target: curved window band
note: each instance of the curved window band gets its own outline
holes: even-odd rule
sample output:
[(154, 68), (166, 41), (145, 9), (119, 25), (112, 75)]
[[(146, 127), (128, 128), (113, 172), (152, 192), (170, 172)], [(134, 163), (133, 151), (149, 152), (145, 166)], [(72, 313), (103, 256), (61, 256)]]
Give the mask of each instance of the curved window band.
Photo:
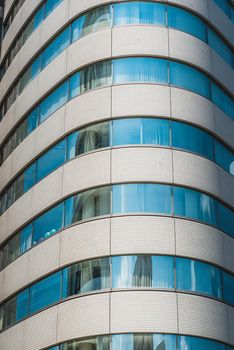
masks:
[(18, 199), (27, 191), (46, 176), (70, 160), (82, 154), (98, 149), (126, 145), (148, 145), (164, 147), (170, 147), (175, 149), (179, 149), (194, 153), (207, 158), (220, 166), (234, 176), (234, 153), (214, 137), (197, 127), (185, 123), (163, 119), (155, 118), (124, 118), (96, 124), (79, 129), (58, 142), (32, 163), (12, 181), (0, 195), (0, 214), (2, 214)]
[[(45, 49), (37, 56), (33, 62), (29, 64), (20, 78), (16, 80), (12, 87), (7, 93), (1, 105), (0, 114), (2, 119), (10, 107), (28, 84), (33, 79), (57, 56), (73, 42), (90, 33), (101, 29), (105, 27), (111, 27), (112, 23), (115, 25), (125, 24), (154, 24), (164, 26), (168, 26), (188, 33), (204, 41), (231, 66), (233, 66), (233, 54), (232, 50), (214, 30), (205, 22), (197, 16), (186, 10), (169, 5), (164, 5), (159, 3), (145, 2), (125, 2), (112, 5), (102, 6), (90, 11), (79, 17), (66, 27), (63, 31), (58, 34), (52, 42), (47, 45)], [(168, 17), (168, 24), (166, 21)]]
[[(152, 255), (131, 255), (129, 256), (122, 256), (106, 257), (98, 259), (85, 261), (71, 265), (56, 272), (42, 279), (23, 290), (11, 298), (1, 304), (2, 313), (2, 321), (0, 321), (3, 330), (29, 316), (43, 309), (68, 298), (80, 294), (99, 290), (143, 288), (152, 288), (160, 290), (170, 290), (190, 293), (194, 293), (198, 295), (211, 297), (234, 305), (234, 300), (232, 292), (234, 287), (234, 277), (230, 274), (210, 264), (186, 258), (180, 258), (172, 256)], [(223, 275), (228, 276), (229, 282), (228, 285)], [(232, 290), (229, 290), (231, 281), (232, 285)], [(228, 298), (226, 298), (228, 292)]]
[(80, 350), (84, 349), (101, 350), (196, 350), (232, 350), (234, 348), (219, 342), (209, 339), (192, 336), (172, 334), (146, 333), (130, 333), (128, 334), (117, 334), (98, 336), (90, 338), (80, 339), (70, 341), (45, 349), (46, 350)]
[(234, 104), (232, 99), (203, 73), (192, 67), (179, 62), (164, 59), (145, 57), (130, 57), (104, 61), (88, 66), (77, 72), (68, 78), (43, 99), (32, 111), (28, 113), (21, 123), (17, 126), (1, 147), (1, 162), (3, 162), (23, 140), (45, 120), (53, 114), (53, 113), (72, 99), (83, 93), (100, 87), (109, 86), (117, 84), (140, 83), (152, 83), (173, 86), (191, 91), (209, 99), (227, 113), (234, 118)]
[[(13, 60), (17, 54), (31, 35), (39, 26), (49, 15), (63, 0), (44, 0), (42, 4), (36, 10), (23, 27), (10, 46), (5, 56), (1, 65), (1, 77), (3, 77), (10, 65)], [(5, 28), (9, 29), (8, 24)], [(23, 2), (26, 0), (17, 0)], [(6, 34), (6, 30), (4, 34)]]
[(183, 187), (162, 184), (142, 183), (133, 183), (131, 184), (122, 184), (100, 187), (85, 191), (69, 197), (37, 217), (19, 231), (14, 234), (7, 242), (2, 244), (0, 251), (0, 269), (4, 268), (31, 248), (60, 231), (84, 220), (91, 219), (106, 215), (119, 215), (144, 213), (152, 215), (171, 216), (181, 218), (186, 218), (216, 227), (232, 237), (234, 237), (234, 212), (210, 196), (198, 191)]

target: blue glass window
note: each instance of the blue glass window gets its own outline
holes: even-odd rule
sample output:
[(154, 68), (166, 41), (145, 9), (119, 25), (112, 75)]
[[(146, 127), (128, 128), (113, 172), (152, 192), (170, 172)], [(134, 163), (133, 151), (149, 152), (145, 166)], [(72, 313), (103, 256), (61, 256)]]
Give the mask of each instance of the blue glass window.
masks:
[(112, 335), (112, 350), (127, 350), (146, 349), (167, 350), (176, 350), (176, 335), (146, 334), (118, 334), (116, 335)]
[(92, 190), (89, 190), (69, 198), (66, 201), (66, 211), (65, 224), (66, 226), (79, 221), (93, 217), (110, 214), (110, 199), (111, 187), (103, 187)]
[(176, 288), (179, 290), (184, 290), (202, 293), (221, 299), (222, 297), (222, 289), (221, 274), (220, 270), (211, 265), (206, 264), (201, 262), (188, 259), (176, 258)]
[(29, 224), (22, 229), (19, 234), (20, 238), (19, 239), (19, 249), (20, 255), (22, 254), (31, 248), (32, 244), (32, 224)]
[(46, 17), (63, 1), (64, 0), (47, 0), (45, 4), (45, 17)]
[(35, 176), (36, 168), (35, 163), (33, 163), (27, 168), (26, 169), (22, 174), (17, 177), (13, 183), (12, 190), (12, 202), (11, 204), (15, 201), (31, 188), (35, 183)]
[(173, 6), (168, 5), (167, 10), (168, 8), (168, 26), (185, 32), (194, 36), (200, 39), (205, 42), (207, 41), (207, 27), (205, 22), (200, 18), (194, 14), (181, 8)]
[(76, 20), (72, 23), (72, 42), (73, 42), (86, 35), (90, 33), (95, 32), (106, 27), (109, 27), (111, 24), (111, 7), (108, 5), (104, 6), (101, 6), (95, 9), (91, 10), (86, 14), (82, 16)]
[(24, 192), (27, 192), (35, 183), (35, 179), (36, 167), (34, 162), (33, 164), (26, 169), (23, 174), (24, 178)]
[(64, 203), (63, 202), (61, 203), (37, 218), (34, 222), (33, 243), (33, 245), (35, 245), (55, 234), (58, 230), (62, 228), (63, 224)]
[(113, 127), (112, 136), (113, 146), (121, 145), (136, 144), (164, 145), (167, 146), (169, 145), (169, 121), (165, 120), (149, 118), (130, 118), (126, 119), (113, 120)]
[(36, 13), (34, 16), (33, 21), (33, 30), (34, 30), (40, 25), (44, 18), (44, 4)]
[(50, 45), (46, 47), (42, 54), (42, 69), (43, 69), (63, 51), (69, 46), (70, 42), (70, 26), (69, 26), (57, 37), (54, 39)]
[(89, 66), (80, 71), (80, 92), (83, 93), (92, 89), (94, 89), (103, 86), (107, 86), (111, 84), (112, 74), (112, 62), (109, 60), (101, 62)]
[(115, 288), (143, 287), (163, 288), (174, 288), (174, 263), (172, 257), (159, 256), (141, 255), (136, 256), (117, 256), (112, 258), (112, 287)]
[(29, 289), (27, 289), (17, 295), (16, 312), (16, 321), (18, 321), (22, 319), (27, 316), (28, 312), (29, 294)]
[(68, 159), (71, 159), (81, 154), (97, 149), (107, 147), (109, 146), (110, 125), (109, 121), (108, 122), (98, 124), (85, 128), (68, 136)]
[(114, 25), (138, 24), (145, 24), (166, 25), (165, 5), (157, 3), (149, 2), (145, 2), (134, 1), (126, 3), (126, 2), (122, 3), (114, 4)]
[(234, 238), (234, 212), (230, 209), (220, 203), (219, 204), (218, 208), (219, 212), (219, 228)]
[(42, 280), (35, 284), (30, 287), (30, 294), (29, 313), (33, 313), (41, 309), (59, 301), (60, 297), (61, 276), (61, 272), (60, 271)]
[(211, 224), (215, 226), (217, 225), (217, 204), (215, 200), (207, 195), (193, 190), (178, 187), (174, 187), (174, 211), (175, 215), (187, 217), (199, 220)]
[(172, 146), (182, 149), (191, 151), (199, 154), (208, 158), (208, 159), (214, 160), (213, 143), (213, 138), (207, 133), (198, 128), (178, 122), (172, 121)]
[(88, 261), (73, 265), (63, 270), (63, 279), (62, 298), (65, 298), (74, 295), (95, 290), (105, 289), (110, 287), (109, 283), (110, 271), (110, 265), (109, 258), (104, 258)]
[(229, 149), (219, 142), (217, 141), (215, 141), (215, 160), (218, 165), (219, 165), (231, 174), (234, 175), (234, 154)]
[(40, 73), (41, 69), (41, 55), (39, 55), (33, 62), (22, 76), (20, 79), (19, 84), (19, 93), (23, 93), (22, 92), (29, 83)]
[(141, 212), (156, 213), (171, 214), (171, 187), (166, 185), (146, 184), (124, 184), (122, 185), (117, 185), (113, 186), (112, 209), (114, 214), (120, 213)]
[(66, 82), (61, 85), (48, 96), (40, 105), (40, 123), (44, 121), (46, 119), (58, 109), (65, 104), (68, 100), (68, 91), (69, 85), (67, 80)]
[(135, 57), (137, 58), (129, 58), (117, 59), (113, 60), (114, 68), (114, 84), (137, 82), (144, 83), (168, 83), (168, 64), (166, 60), (160, 59)]
[(234, 305), (234, 276), (231, 275), (227, 273), (223, 272), (223, 287), (224, 301), (230, 304)]
[(212, 102), (218, 106), (221, 110), (233, 119), (234, 119), (234, 103), (232, 98), (223, 91), (219, 86), (212, 82), (211, 82)]
[(37, 164), (36, 179), (37, 183), (39, 181), (52, 172), (60, 166), (64, 164), (66, 159), (66, 139), (61, 141), (57, 144), (51, 149), (49, 150), (37, 160)]
[(31, 133), (38, 125), (38, 113), (39, 111), (37, 106), (27, 117), (26, 122), (27, 120), (27, 135)]
[(199, 350), (226, 350), (226, 349), (225, 345), (211, 340), (193, 337), (185, 336), (178, 336), (178, 350)]
[(80, 90), (80, 72), (79, 72), (75, 74), (70, 78), (69, 99), (71, 99), (79, 95), (81, 91)]
[(216, 34), (211, 28), (208, 28), (208, 43), (211, 48), (219, 55), (232, 67), (233, 67), (233, 53), (231, 49), (225, 44), (223, 39)]
[(190, 90), (204, 97), (209, 98), (210, 98), (210, 81), (208, 77), (204, 74), (198, 70), (192, 67), (190, 67), (182, 63), (170, 61), (172, 62), (169, 63), (170, 67), (170, 84), (176, 86), (189, 90)]

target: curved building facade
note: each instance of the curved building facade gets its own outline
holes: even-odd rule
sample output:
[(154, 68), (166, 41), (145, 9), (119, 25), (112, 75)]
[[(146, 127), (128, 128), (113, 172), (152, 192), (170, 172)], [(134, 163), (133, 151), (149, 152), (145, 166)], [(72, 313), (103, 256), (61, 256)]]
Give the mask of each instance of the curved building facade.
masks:
[(4, 0), (1, 53), (0, 133), (0, 350), (234, 350), (234, 106), (233, 5), (231, 0), (163, 0), (159, 1), (61, 0)]

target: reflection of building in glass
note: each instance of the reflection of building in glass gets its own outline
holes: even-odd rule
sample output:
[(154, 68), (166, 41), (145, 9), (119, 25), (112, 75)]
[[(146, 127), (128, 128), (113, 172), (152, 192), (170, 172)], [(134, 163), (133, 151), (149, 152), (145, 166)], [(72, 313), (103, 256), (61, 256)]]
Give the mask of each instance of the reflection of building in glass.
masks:
[(233, 35), (233, 0), (170, 0), (166, 1), (98, 0), (79, 1), (75, 0), (0, 0), (1, 55), (0, 60), (0, 325), (0, 350), (234, 350), (234, 322), (233, 317), (234, 295), (234, 176)]

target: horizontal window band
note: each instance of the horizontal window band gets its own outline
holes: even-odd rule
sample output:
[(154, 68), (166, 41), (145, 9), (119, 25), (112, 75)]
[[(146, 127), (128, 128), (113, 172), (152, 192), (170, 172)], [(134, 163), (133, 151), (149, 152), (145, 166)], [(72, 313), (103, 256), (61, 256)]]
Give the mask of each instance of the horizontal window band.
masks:
[(25, 193), (45, 177), (61, 166), (65, 164), (79, 155), (99, 149), (111, 147), (133, 145), (148, 145), (164, 147), (189, 152), (206, 158), (214, 162), (232, 175), (234, 175), (234, 153), (210, 134), (197, 127), (181, 122), (169, 119), (151, 118), (141, 118), (129, 118), (115, 119), (108, 121), (93, 124), (74, 131), (62, 139), (44, 152), (32, 162), (10, 182), (0, 194), (0, 214), (2, 214), (18, 199)]
[(229, 304), (234, 305), (234, 276), (210, 264), (196, 260), (165, 255), (126, 255), (122, 256), (103, 257), (98, 259), (86, 260), (78, 263), (72, 264), (48, 275), (19, 292), (0, 305), (0, 324), (3, 330), (21, 321), (25, 318), (53, 305), (73, 296), (80, 295), (94, 291), (126, 289), (151, 288), (161, 290), (175, 291), (195, 294), (201, 296), (211, 297)]
[(223, 94), (222, 90), (205, 75), (195, 68), (181, 62), (165, 59), (149, 57), (140, 57), (136, 57), (118, 58), (111, 60), (100, 61), (91, 65), (82, 68), (59, 84), (54, 90), (42, 98), (41, 102), (34, 107), (13, 130), (3, 143), (1, 147), (0, 156), (2, 162), (12, 153), (14, 149), (46, 119), (50, 117), (53, 113), (72, 99), (88, 91), (103, 87), (125, 84), (142, 83), (147, 84), (160, 84), (184, 89), (200, 95), (210, 100), (220, 108), (225, 110), (227, 114), (234, 118), (234, 101), (227, 95)]
[(8, 265), (30, 249), (52, 236), (61, 230), (67, 228), (76, 223), (89, 219), (96, 218), (108, 215), (117, 215), (140, 213), (189, 219), (203, 223), (219, 229), (231, 237), (234, 237), (234, 212), (210, 196), (199, 191), (184, 187), (165, 184), (145, 183), (125, 183), (99, 187), (88, 190), (69, 196), (41, 214), (37, 216), (18, 231), (8, 240), (1, 245), (0, 252), (0, 268), (3, 269)]
[[(224, 42), (222, 37), (203, 20), (198, 16), (187, 10), (176, 6), (150, 2), (123, 2), (112, 5), (106, 5), (98, 7), (88, 11), (80, 16), (71, 23), (60, 31), (52, 41), (46, 45), (33, 61), (27, 66), (8, 91), (1, 104), (0, 111), (1, 120), (10, 107), (28, 84), (57, 56), (74, 42), (90, 33), (95, 32), (101, 29), (120, 25), (143, 24), (159, 25), (180, 30), (194, 36), (208, 44), (226, 63), (233, 67), (234, 61), (232, 48)], [(2, 67), (3, 73), (6, 69)]]
[(80, 339), (75, 339), (44, 349), (45, 350), (81, 350), (83, 345), (84, 349), (101, 350), (134, 350), (138, 349), (145, 350), (192, 350), (196, 349), (203, 350), (233, 350), (234, 348), (218, 341), (206, 338), (205, 337), (201, 338), (196, 336), (180, 334), (158, 333), (127, 333), (121, 334), (102, 335)]

